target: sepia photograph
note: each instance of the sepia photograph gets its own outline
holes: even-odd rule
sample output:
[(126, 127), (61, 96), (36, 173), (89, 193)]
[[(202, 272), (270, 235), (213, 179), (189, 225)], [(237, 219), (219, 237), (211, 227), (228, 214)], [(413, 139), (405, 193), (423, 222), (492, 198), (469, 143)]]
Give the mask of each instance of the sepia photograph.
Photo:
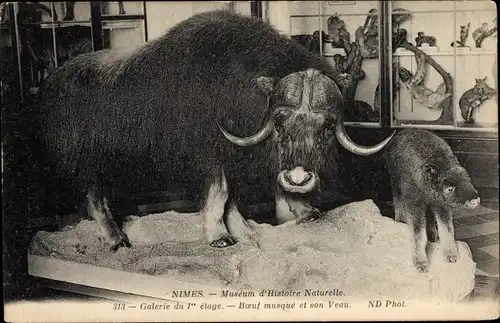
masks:
[(5, 322), (180, 322), (492, 320), (500, 318), (497, 9), (494, 0), (341, 0), (335, 1), (108, 1), (0, 2), (3, 290)]

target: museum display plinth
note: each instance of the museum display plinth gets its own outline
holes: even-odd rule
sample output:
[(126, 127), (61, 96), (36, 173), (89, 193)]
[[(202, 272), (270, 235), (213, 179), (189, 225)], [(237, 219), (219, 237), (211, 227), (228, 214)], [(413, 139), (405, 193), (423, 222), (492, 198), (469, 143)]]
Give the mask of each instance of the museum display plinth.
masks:
[(257, 293), (262, 290), (296, 291), (308, 289), (342, 291), (346, 297), (361, 299), (384, 297), (419, 300), (438, 300), (444, 302), (459, 302), (468, 296), (474, 288), (475, 265), (469, 247), (463, 242), (458, 241), (459, 257), (457, 263), (446, 263), (437, 243), (429, 243), (428, 250), (430, 264), (428, 273), (419, 273), (412, 264), (409, 229), (407, 225), (382, 216), (376, 205), (370, 200), (348, 204), (327, 212), (324, 217), (313, 222), (298, 225), (292, 222), (276, 226), (243, 221), (239, 212), (229, 213), (227, 221), (229, 229), (239, 241), (236, 245), (223, 249), (212, 248), (204, 241), (202, 219), (196, 214), (180, 214), (173, 211), (141, 217), (129, 217), (123, 228), (133, 244), (132, 248), (122, 248), (115, 252), (110, 251), (99, 237), (99, 231), (94, 221), (83, 220), (73, 227), (68, 227), (58, 232), (38, 232), (32, 242), (29, 253), (29, 275), (67, 283), (147, 297), (171, 299), (173, 290), (201, 290), (219, 295), (222, 290), (248, 290)]

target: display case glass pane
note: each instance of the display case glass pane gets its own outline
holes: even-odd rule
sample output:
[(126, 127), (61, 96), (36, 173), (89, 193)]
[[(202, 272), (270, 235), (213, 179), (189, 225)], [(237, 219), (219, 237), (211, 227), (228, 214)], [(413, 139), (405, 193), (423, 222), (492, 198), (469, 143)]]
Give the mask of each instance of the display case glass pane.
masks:
[(147, 41), (146, 37), (144, 21), (144, 2), (122, 1), (123, 2), (108, 2), (105, 6), (101, 3), (102, 22), (103, 34), (103, 48), (117, 50), (121, 52), (126, 52), (135, 48), (143, 44)]
[(20, 53), (20, 69), (24, 94), (36, 94), (40, 85), (56, 68), (61, 66), (70, 59), (81, 54), (91, 52), (93, 48), (92, 39), (92, 30), (90, 22), (90, 2), (20, 2), (14, 4), (13, 9), (17, 20), (18, 32), (18, 41)]
[(393, 126), (414, 126), (441, 129), (471, 129), (496, 130), (498, 119), (498, 109), (496, 89), (496, 57), (497, 53), (496, 24), (496, 12), (494, 3), (486, 5), (481, 1), (452, 1), (444, 2), (422, 1), (392, 1), (390, 5), (393, 35), (392, 48), (392, 62), (397, 72), (393, 72), (393, 85), (392, 92), (396, 98), (391, 111)]
[[(296, 1), (284, 3), (280, 2), (281, 9), (276, 4), (274, 10), (279, 10), (281, 15), (287, 12), (289, 17), (288, 26), (283, 20), (279, 21), (279, 15), (270, 12), (270, 22), (282, 30), (286, 27), (291, 38), (305, 46), (308, 50), (319, 53), (341, 73), (349, 77), (349, 85), (344, 92), (348, 103), (343, 116), (347, 124), (351, 124), (380, 127), (380, 94), (378, 90), (380, 72), (380, 44), (379, 39), (380, 1)], [(270, 2), (270, 10), (274, 9)]]
[(17, 66), (15, 62), (15, 49), (12, 43), (12, 35), (9, 22), (10, 20), (10, 10), (12, 10), (12, 4), (2, 3), (0, 5), (0, 73), (1, 71), (0, 80), (0, 90), (2, 105), (7, 103), (6, 98), (10, 97), (9, 95), (18, 80), (15, 78)]
[(108, 16), (123, 15), (143, 15), (143, 1), (102, 1), (100, 6), (101, 10), (101, 15), (103, 16), (110, 15)]

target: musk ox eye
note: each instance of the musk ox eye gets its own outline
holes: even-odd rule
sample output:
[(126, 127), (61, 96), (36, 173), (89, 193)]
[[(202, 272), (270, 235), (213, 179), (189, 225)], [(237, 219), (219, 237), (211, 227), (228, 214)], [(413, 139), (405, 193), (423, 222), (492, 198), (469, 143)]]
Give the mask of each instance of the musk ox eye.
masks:
[(282, 108), (278, 108), (280, 109), (277, 109), (274, 116), (275, 125), (277, 129), (277, 130), (282, 128), (284, 122), (288, 117), (290, 112), (288, 109)]
[(455, 191), (455, 187), (453, 186), (448, 186), (444, 188), (444, 192), (447, 194), (451, 194)]

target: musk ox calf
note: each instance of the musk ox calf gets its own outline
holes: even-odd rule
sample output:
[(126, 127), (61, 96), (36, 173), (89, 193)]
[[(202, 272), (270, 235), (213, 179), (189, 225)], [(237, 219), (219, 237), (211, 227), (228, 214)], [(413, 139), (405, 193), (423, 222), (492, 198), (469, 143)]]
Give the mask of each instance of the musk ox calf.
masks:
[[(119, 192), (134, 192), (148, 188), (164, 189), (174, 182), (187, 186), (200, 182), (206, 183), (205, 203), (200, 212), (204, 218), (206, 238), (213, 247), (227, 247), (237, 242), (224, 225), (224, 216), (237, 206), (235, 191), (250, 183), (266, 183), (261, 189), (276, 190), (277, 205), (287, 205), (286, 213), (300, 222), (317, 218), (321, 214), (310, 205), (310, 195), (320, 187), (320, 180), (328, 181), (330, 174), (335, 171), (336, 140), (353, 154), (367, 155), (375, 153), (385, 146), (392, 136), (372, 147), (359, 146), (350, 140), (343, 126), (343, 112), (345, 100), (335, 80), (340, 76), (319, 54), (311, 53), (261, 20), (224, 11), (215, 11), (195, 15), (177, 25), (164, 35), (125, 55), (105, 50), (76, 57), (54, 72), (39, 90), (39, 138), (47, 174), (65, 183), (86, 205), (87, 212), (100, 226), (103, 234), (113, 249), (131, 244), (115, 222), (110, 210), (110, 203)], [(44, 199), (56, 204), (56, 198), (48, 196)]]
[(448, 144), (434, 133), (426, 130), (419, 130), (407, 129), (396, 134), (387, 148), (386, 155), (393, 193), (393, 199), (395, 211), (395, 220), (407, 223), (411, 229), (413, 248), (413, 263), (420, 272), (427, 272), (428, 266), (428, 259), (426, 255), (426, 245), (428, 240), (433, 241), (439, 240), (446, 261), (453, 263), (457, 261), (458, 253), (454, 236), (453, 215), (463, 207), (472, 209), (480, 205), (480, 198), (467, 172), (459, 163)]

